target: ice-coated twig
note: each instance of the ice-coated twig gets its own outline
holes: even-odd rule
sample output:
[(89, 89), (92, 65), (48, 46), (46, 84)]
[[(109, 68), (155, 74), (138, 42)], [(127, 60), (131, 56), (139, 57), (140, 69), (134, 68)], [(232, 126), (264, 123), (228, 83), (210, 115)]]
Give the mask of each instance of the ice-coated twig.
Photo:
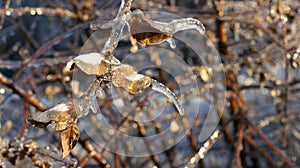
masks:
[(96, 79), (90, 86), (86, 92), (84, 94), (74, 101), (75, 103), (75, 108), (77, 107), (76, 111), (77, 115), (78, 119), (79, 118), (84, 115), (87, 115), (92, 104), (96, 98), (96, 91), (99, 89), (103, 90), (102, 89), (100, 86), (100, 84), (102, 80), (98, 79)]
[[(109, 38), (106, 42), (103, 49), (102, 49), (101, 53), (103, 53), (105, 57), (107, 57), (109, 61), (111, 56), (112, 57), (113, 57), (112, 54), (115, 49), (116, 48), (121, 37), (123, 32), (125, 25), (128, 25), (128, 21), (130, 17), (131, 13), (130, 9), (132, 0), (122, 0), (120, 8), (117, 15), (115, 19), (101, 26), (102, 29), (111, 28), (112, 28)], [(117, 63), (120, 64), (120, 63), (121, 62)]]
[(152, 78), (152, 83), (151, 88), (154, 90), (159, 92), (163, 94), (168, 98), (171, 99), (178, 111), (180, 115), (184, 115), (184, 110), (181, 104), (178, 100), (173, 92), (167, 87), (161, 83), (153, 79)]
[(57, 131), (61, 131), (66, 129), (70, 127), (72, 125), (77, 123), (78, 119), (84, 115), (88, 115), (89, 109), (92, 103), (95, 99), (96, 97), (96, 93), (97, 89), (101, 89), (99, 86), (102, 80), (96, 79), (91, 85), (85, 94), (84, 94), (77, 99), (73, 100), (66, 100), (43, 112), (36, 112), (32, 113), (28, 120), (33, 126), (39, 127), (43, 128), (50, 124), (51, 120), (55, 122), (55, 128)]

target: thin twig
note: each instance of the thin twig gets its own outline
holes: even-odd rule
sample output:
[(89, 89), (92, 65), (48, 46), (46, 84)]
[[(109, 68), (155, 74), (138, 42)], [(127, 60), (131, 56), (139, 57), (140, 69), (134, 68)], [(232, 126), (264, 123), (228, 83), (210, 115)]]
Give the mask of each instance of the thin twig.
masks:
[(42, 105), (35, 97), (31, 96), (30, 96), (24, 91), (13, 83), (12, 81), (8, 79), (0, 73), (0, 83), (8, 87), (9, 88), (10, 88), (16, 93), (22, 97), (27, 101), (34, 106), (40, 111), (44, 111), (46, 110), (45, 106)]
[(280, 167), (280, 165), (271, 157), (273, 156), (270, 156), (268, 152), (258, 145), (257, 142), (250, 137), (248, 136), (244, 136), (244, 140), (249, 144), (263, 156), (272, 166), (276, 167)]
[(220, 135), (221, 132), (218, 130), (216, 130), (204, 144), (196, 154), (190, 159), (188, 163), (185, 167), (186, 168), (193, 168), (200, 160), (204, 158), (205, 155), (215, 142), (219, 139)]
[(28, 14), (31, 15), (52, 15), (62, 17), (68, 17), (73, 19), (77, 19), (77, 15), (74, 13), (66, 9), (58, 8), (53, 9), (49, 8), (37, 7), (39, 8), (28, 7), (25, 7), (21, 8), (9, 8), (6, 10), (1, 10), (0, 8), (0, 15), (8, 16), (15, 15), (19, 15), (19, 16)]
[(283, 161), (290, 167), (292, 168), (296, 168), (296, 167), (282, 152), (274, 145), (273, 144), (273, 143), (269, 141), (261, 131), (246, 118), (243, 119), (247, 122), (247, 125), (251, 127), (258, 135), (262, 140), (262, 141), (266, 143), (266, 145), (270, 147), (270, 149), (276, 153), (282, 160)]
[(244, 147), (243, 146), (243, 138), (245, 126), (244, 124), (240, 123), (240, 126), (238, 130), (238, 139), (236, 143), (235, 150), (234, 158), (233, 159), (233, 163), (231, 163), (235, 166), (234, 167), (240, 168), (244, 167), (242, 165), (241, 158), (240, 153), (241, 155), (241, 149), (242, 151)]
[(29, 115), (29, 103), (26, 101), (24, 101), (24, 112), (23, 117), (24, 115), (23, 126), (22, 125), (21, 130), (18, 136), (19, 141), (22, 137), (24, 137), (26, 129), (28, 128), (28, 124), (27, 119)]
[(2, 30), (4, 22), (6, 15), (5, 14), (8, 10), (9, 6), (11, 2), (11, 0), (7, 0), (3, 2), (6, 2), (5, 5), (3, 12), (4, 14), (1, 15), (0, 24), (0, 32)]
[(84, 166), (87, 162), (89, 159), (90, 158), (94, 158), (100, 165), (101, 166), (104, 168), (109, 168), (110, 166), (103, 156), (99, 153), (95, 151), (94, 147), (90, 143), (85, 140), (84, 141), (81, 137), (79, 140), (79, 143), (86, 149), (89, 154), (81, 161), (80, 166), (80, 167), (84, 167)]
[(29, 42), (30, 44), (35, 50), (38, 49), (38, 44), (35, 39), (33, 39), (31, 35), (27, 32), (29, 32), (23, 24), (21, 24), (13, 19), (8, 19), (9, 22), (13, 24), (17, 27), (18, 27), (21, 32), (24, 36)]
[[(288, 131), (288, 117), (287, 113), (288, 107), (289, 86), (289, 71), (290, 61), (288, 56), (289, 54), (287, 48), (287, 29), (285, 23), (282, 21), (281, 20), (282, 26), (282, 37), (284, 50), (285, 68), (285, 74), (284, 85), (284, 89), (282, 98), (284, 103), (283, 108), (282, 114), (280, 119), (283, 127), (282, 136), (282, 147), (285, 148), (289, 145), (287, 143), (288, 139), (287, 135)], [(280, 3), (279, 0), (278, 3)]]
[(14, 81), (16, 81), (22, 73), (27, 66), (29, 65), (40, 56), (50, 48), (54, 45), (63, 40), (69, 37), (76, 31), (80, 29), (82, 29), (88, 27), (89, 23), (90, 22), (86, 22), (86, 23), (81, 24), (74, 27), (68, 30), (68, 31), (61, 35), (53, 39), (46, 43), (42, 46), (33, 54), (29, 60), (25, 61), (16, 74), (14, 75), (13, 80)]
[[(147, 133), (144, 127), (140, 122), (136, 121), (134, 122), (138, 125), (137, 126), (140, 136), (145, 137), (147, 137)], [(157, 168), (161, 168), (162, 166), (157, 155), (151, 155), (150, 157)], [(152, 153), (151, 146), (150, 142), (149, 142), (144, 138), (143, 140), (145, 141), (146, 147), (149, 151), (150, 152)]]

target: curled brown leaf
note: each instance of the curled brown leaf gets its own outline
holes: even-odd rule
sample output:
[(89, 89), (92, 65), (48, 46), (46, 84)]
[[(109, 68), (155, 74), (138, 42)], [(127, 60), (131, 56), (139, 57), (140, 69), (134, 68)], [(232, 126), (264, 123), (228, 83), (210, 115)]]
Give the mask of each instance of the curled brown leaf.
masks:
[(79, 137), (79, 130), (77, 126), (76, 125), (72, 125), (71, 127), (65, 130), (61, 131), (61, 137), (62, 151), (63, 153), (62, 158), (64, 158), (69, 155), (69, 154), (71, 151), (76, 145), (78, 141)]

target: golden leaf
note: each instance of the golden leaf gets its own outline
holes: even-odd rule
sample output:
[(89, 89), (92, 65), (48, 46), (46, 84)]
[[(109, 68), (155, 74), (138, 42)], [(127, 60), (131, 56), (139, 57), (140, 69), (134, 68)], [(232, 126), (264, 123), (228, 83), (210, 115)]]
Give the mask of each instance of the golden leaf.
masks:
[(143, 45), (149, 45), (159, 43), (171, 37), (171, 34), (164, 32), (161, 31), (151, 25), (150, 21), (138, 15), (138, 16), (133, 15), (130, 19), (129, 21), (132, 37), (138, 42)]
[(137, 40), (140, 44), (145, 45), (149, 45), (158, 43), (164, 40), (165, 40), (171, 36), (170, 34), (164, 33), (148, 32), (143, 32), (145, 33), (141, 33), (133, 34), (132, 37)]
[(67, 129), (62, 131), (61, 134), (61, 138), (62, 150), (63, 154), (62, 158), (64, 158), (69, 155), (70, 151), (74, 148), (78, 141), (79, 137), (79, 130), (77, 126), (76, 125), (72, 125), (71, 127)]

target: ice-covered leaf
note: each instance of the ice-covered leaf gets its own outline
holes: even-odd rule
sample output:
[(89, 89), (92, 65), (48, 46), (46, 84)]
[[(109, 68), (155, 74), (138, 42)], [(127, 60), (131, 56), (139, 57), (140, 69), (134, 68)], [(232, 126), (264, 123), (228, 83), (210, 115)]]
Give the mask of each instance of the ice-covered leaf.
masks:
[(135, 94), (139, 93), (146, 88), (148, 88), (151, 84), (151, 78), (147, 76), (141, 74), (137, 74), (137, 73), (132, 66), (124, 64), (120, 65), (122, 66), (116, 66), (112, 68), (112, 83), (117, 87), (122, 87), (130, 93), (133, 94)]
[[(71, 59), (71, 63), (75, 63), (77, 67), (85, 73), (89, 75), (99, 75), (99, 76), (107, 72), (107, 63), (104, 56), (98, 53), (91, 53), (87, 54), (83, 54), (76, 57), (72, 60)], [(66, 64), (69, 65), (70, 65), (70, 63)]]
[(54, 122), (56, 131), (61, 131), (67, 129), (72, 125), (76, 124), (79, 118), (83, 116), (84, 115), (88, 114), (91, 104), (95, 99), (96, 95), (95, 94), (96, 90), (101, 87), (99, 87), (101, 81), (97, 79), (91, 85), (86, 92), (86, 93), (77, 99), (73, 100), (66, 100), (43, 112), (36, 112), (32, 113), (28, 120), (32, 125), (41, 128), (43, 128), (47, 126), (52, 122)]
[(171, 99), (178, 111), (180, 115), (184, 115), (184, 110), (181, 103), (178, 100), (174, 93), (167, 87), (161, 83), (153, 79), (152, 80), (152, 86), (151, 84), (152, 89), (164, 94), (164, 95), (170, 99)]
[(64, 158), (69, 155), (69, 154), (73, 148), (74, 148), (78, 141), (79, 137), (79, 130), (77, 126), (76, 125), (69, 126), (71, 127), (67, 129), (62, 131), (61, 134), (61, 139), (62, 149), (63, 153), (62, 158)]
[(55, 123), (55, 130), (58, 131), (64, 130), (77, 122), (77, 116), (74, 109), (74, 104), (72, 100), (68, 100), (60, 103), (49, 109), (44, 112), (36, 112), (32, 113), (28, 120), (32, 125), (38, 127), (43, 128), (47, 126), (52, 121), (56, 122)]
[(145, 33), (140, 33), (132, 34), (132, 37), (138, 41), (136, 42), (138, 42), (143, 45), (148, 45), (157, 44), (164, 40), (167, 40), (165, 39), (170, 38), (170, 34), (161, 33), (151, 32), (143, 32)]
[(152, 20), (145, 17), (142, 11), (138, 10), (136, 10), (132, 13), (131, 17), (128, 22), (130, 26), (130, 32), (135, 39), (140, 43), (144, 45), (148, 45), (157, 44), (167, 41), (169, 43), (171, 48), (175, 48), (176, 46), (174, 39), (172, 37), (174, 34), (180, 31), (186, 30), (195, 29), (201, 34), (205, 34), (205, 28), (201, 22), (199, 20), (192, 18), (175, 19), (170, 22), (161, 22)]

